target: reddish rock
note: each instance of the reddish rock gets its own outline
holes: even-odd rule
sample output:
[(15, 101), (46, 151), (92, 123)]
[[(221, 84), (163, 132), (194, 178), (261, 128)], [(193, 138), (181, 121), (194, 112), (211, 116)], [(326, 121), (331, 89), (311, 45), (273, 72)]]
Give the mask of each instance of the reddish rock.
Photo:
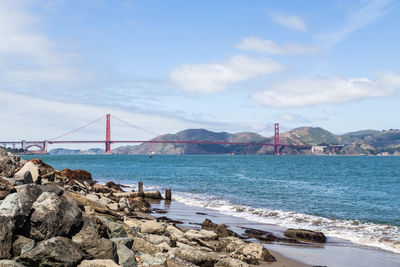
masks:
[(111, 190), (103, 185), (98, 184), (94, 184), (93, 187), (94, 192), (99, 193), (108, 193), (112, 192)]
[(114, 183), (115, 182), (110, 181), (106, 183), (105, 186), (106, 187), (114, 191), (115, 192), (123, 192), (123, 190), (121, 188), (122, 185)]
[(79, 169), (77, 170), (73, 170), (66, 168), (61, 171), (61, 175), (68, 179), (68, 185), (74, 185), (74, 180), (75, 180), (83, 184), (86, 181), (89, 185), (93, 186), (94, 184), (94, 182), (92, 178), (90, 173), (84, 170)]

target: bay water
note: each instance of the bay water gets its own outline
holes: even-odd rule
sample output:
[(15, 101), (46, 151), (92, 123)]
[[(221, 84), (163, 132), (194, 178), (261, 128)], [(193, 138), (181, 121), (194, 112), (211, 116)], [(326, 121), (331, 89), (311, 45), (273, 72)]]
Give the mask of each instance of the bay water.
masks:
[[(187, 205), (212, 209), (226, 215), (244, 218), (255, 223), (275, 224), (287, 228), (291, 227), (322, 231), (329, 237), (345, 239), (359, 245), (379, 248), (396, 253), (400, 253), (400, 157), (314, 156), (297, 156), (181, 155), (154, 155), (152, 159), (145, 155), (41, 155), (40, 159), (56, 168), (84, 169), (91, 172), (94, 179), (101, 183), (111, 181), (135, 187), (138, 181), (143, 181), (146, 189), (162, 190), (172, 188), (174, 199)], [(39, 156), (23, 156), (29, 159)]]

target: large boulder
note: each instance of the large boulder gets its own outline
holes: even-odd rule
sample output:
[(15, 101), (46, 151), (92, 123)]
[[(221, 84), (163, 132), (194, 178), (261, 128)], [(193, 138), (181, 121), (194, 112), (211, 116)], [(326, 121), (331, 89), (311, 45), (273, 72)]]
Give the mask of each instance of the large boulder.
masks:
[(49, 192), (43, 192), (32, 205), (33, 212), (30, 219), (30, 227), (31, 225), (30, 234), (31, 238), (38, 240), (47, 239), (56, 236), (71, 236), (79, 230), (82, 224), (82, 213), (76, 202), (68, 201), (64, 198), (59, 196), (55, 193)]
[(153, 244), (147, 241), (142, 238), (136, 237), (134, 237), (134, 241), (132, 249), (135, 252), (140, 252), (152, 255), (154, 256), (155, 255), (159, 252), (161, 252), (161, 249)]
[(12, 236), (13, 234), (14, 228), (13, 217), (9, 216), (0, 215), (0, 259), (10, 259), (12, 256)]
[(231, 230), (229, 230), (225, 224), (216, 224), (211, 221), (212, 220), (206, 219), (202, 222), (202, 228), (206, 230), (212, 230), (216, 233), (219, 238), (227, 237), (231, 236), (235, 237), (239, 237), (240, 236)]
[(106, 187), (113, 191), (114, 192), (123, 192), (122, 188), (120, 187), (124, 185), (113, 183), (115, 182), (109, 181), (105, 184), (105, 188)]
[(114, 242), (117, 246), (119, 245), (123, 245), (129, 248), (129, 249), (133, 249), (132, 248), (134, 241), (132, 238), (126, 237), (120, 237), (116, 238), (111, 238), (110, 240)]
[[(275, 257), (271, 255), (267, 249), (260, 243), (248, 243), (246, 244), (235, 251), (235, 254), (243, 255), (245, 256), (249, 256), (250, 258), (254, 258), (259, 261), (275, 262), (276, 261)], [(249, 262), (247, 263), (251, 263), (253, 262)]]
[(177, 241), (184, 237), (184, 232), (174, 226), (170, 225), (169, 224), (166, 228), (166, 230), (169, 235), (172, 239)]
[(118, 244), (117, 246), (118, 264), (123, 267), (135, 267), (137, 266), (135, 254), (133, 251), (124, 245), (122, 244)]
[(324, 243), (326, 242), (326, 238), (324, 234), (321, 232), (317, 232), (309, 230), (301, 229), (289, 229), (284, 232), (284, 235), (290, 238), (294, 238), (292, 239), (311, 241), (319, 243)]
[(14, 187), (8, 179), (1, 177), (0, 178), (0, 200), (2, 200), (8, 195), (16, 191)]
[(78, 181), (79, 183), (83, 184), (86, 182), (91, 186), (93, 186), (95, 183), (90, 173), (84, 170), (79, 169), (77, 170), (73, 170), (66, 168), (61, 171), (61, 175), (68, 179), (67, 185), (74, 185), (74, 181)]
[(25, 202), (23, 200), (21, 195), (17, 193), (13, 193), (9, 195), (1, 202), (0, 207), (0, 216), (3, 217), (3, 216), (11, 218), (15, 227), (19, 229), (20, 228), (22, 229), (30, 213), (30, 209), (32, 204)]
[(110, 212), (110, 210), (99, 203), (95, 201), (89, 199), (82, 195), (74, 193), (75, 192), (69, 192), (66, 194), (64, 194), (64, 197), (71, 201), (75, 200), (80, 206), (85, 208), (85, 211), (89, 211), (89, 210), (94, 212), (95, 211), (101, 213), (109, 214)]
[(227, 252), (233, 252), (245, 245), (245, 242), (242, 240), (238, 238), (234, 237), (226, 237), (224, 238), (220, 238), (216, 246), (216, 250), (220, 252), (222, 251)]
[(210, 220), (209, 219), (205, 219), (202, 223), (202, 228), (208, 230), (214, 230), (218, 225), (214, 223)]
[(33, 179), (30, 171), (26, 171), (24, 175), (20, 177), (18, 176), (16, 176), (12, 178), (8, 178), (9, 181), (15, 186), (20, 185), (33, 183)]
[(28, 161), (18, 172), (14, 174), (14, 177), (18, 178), (23, 179), (25, 173), (29, 172), (31, 176), (32, 181), (35, 183), (40, 183), (40, 179), (39, 168), (34, 162)]
[(213, 259), (207, 254), (198, 250), (192, 249), (186, 249), (178, 248), (176, 251), (176, 256), (187, 261), (199, 266), (208, 267), (208, 266), (212, 267), (213, 265)]
[(16, 261), (24, 265), (29, 266), (76, 266), (84, 259), (85, 255), (70, 239), (63, 237), (54, 237), (40, 242), (39, 242), (36, 247), (29, 251), (16, 258)]
[[(25, 237), (21, 235), (16, 235), (18, 236), (14, 236), (13, 247), (13, 256), (16, 257), (20, 255), (23, 247), (24, 248), (27, 244), (29, 247), (29, 244), (33, 245), (33, 248), (36, 244), (35, 241), (29, 238)], [(26, 248), (24, 252), (26, 252), (27, 249)]]
[(140, 197), (130, 198), (128, 199), (131, 209), (135, 210), (133, 211), (150, 212), (150, 203), (145, 199), (139, 196)]
[(164, 224), (154, 221), (153, 221), (149, 220), (151, 221), (146, 221), (144, 222), (140, 225), (141, 233), (150, 234), (164, 234), (166, 230), (166, 228)]
[(126, 237), (128, 236), (122, 224), (115, 221), (110, 218), (109, 218), (102, 216), (97, 216), (97, 217), (104, 225), (108, 227), (110, 235), (110, 238), (113, 238)]
[(4, 149), (0, 148), (0, 176), (7, 177), (13, 177), (14, 173), (17, 171), (25, 164), (25, 160), (21, 159), (21, 158), (10, 153), (5, 151)]
[(106, 231), (102, 230), (106, 226), (102, 225), (103, 223), (99, 219), (85, 216), (83, 218), (84, 224), (81, 230), (77, 234), (72, 237), (72, 241), (83, 251), (94, 258), (99, 259), (109, 259), (116, 260), (117, 250), (117, 246), (110, 240), (106, 238), (108, 234)]

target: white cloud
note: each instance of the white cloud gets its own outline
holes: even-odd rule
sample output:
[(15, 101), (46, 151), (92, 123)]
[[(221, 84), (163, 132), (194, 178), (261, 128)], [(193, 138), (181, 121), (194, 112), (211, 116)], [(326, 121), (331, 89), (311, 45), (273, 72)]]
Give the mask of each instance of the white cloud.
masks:
[(253, 95), (253, 99), (262, 105), (268, 107), (280, 108), (291, 107), (301, 107), (325, 104), (334, 104), (354, 101), (364, 99), (386, 97), (394, 95), (400, 86), (400, 77), (390, 73), (379, 73), (375, 81), (368, 78), (359, 78), (347, 79), (339, 77), (309, 78), (302, 78), (286, 81), (271, 87), (269, 90)]
[(389, 11), (388, 7), (387, 7), (391, 0), (369, 0), (360, 8), (356, 9), (349, 13), (345, 23), (341, 28), (334, 32), (328, 34), (322, 35), (317, 36), (316, 38), (323, 41), (328, 45), (334, 44), (340, 41), (353, 32), (363, 28), (375, 22)]
[(280, 13), (273, 13), (273, 12), (270, 14), (274, 21), (284, 26), (293, 30), (299, 31), (303, 31), (304, 32), (308, 30), (308, 28), (306, 24), (303, 19), (299, 16)]
[(300, 115), (291, 113), (284, 113), (277, 116), (278, 121), (290, 123), (308, 123), (311, 121), (306, 118)]
[(277, 44), (270, 40), (265, 40), (253, 37), (248, 37), (242, 39), (240, 43), (236, 45), (236, 48), (243, 50), (252, 51), (263, 52), (273, 54), (315, 54), (321, 52), (321, 48), (317, 46), (311, 45), (307, 45), (294, 42), (286, 43), (282, 45)]
[(4, 0), (0, 2), (0, 16), (1, 20), (0, 27), (0, 81), (2, 85), (2, 89), (12, 88), (17, 89), (31, 89), (37, 87), (61, 87), (65, 88), (72, 83), (77, 83), (81, 82), (85, 75), (82, 71), (75, 68), (73, 62), (76, 62), (78, 58), (75, 54), (60, 50), (60, 45), (51, 40), (42, 29), (43, 23), (38, 16), (34, 15), (30, 8), (36, 7), (34, 2), (18, 0)]
[(266, 58), (260, 59), (251, 58), (240, 55), (232, 57), (225, 62), (205, 64), (185, 64), (171, 71), (170, 75), (170, 79), (184, 90), (191, 93), (210, 93), (224, 90), (231, 84), (236, 82), (243, 81), (262, 75), (264, 75), (281, 70), (282, 66), (278, 63)]

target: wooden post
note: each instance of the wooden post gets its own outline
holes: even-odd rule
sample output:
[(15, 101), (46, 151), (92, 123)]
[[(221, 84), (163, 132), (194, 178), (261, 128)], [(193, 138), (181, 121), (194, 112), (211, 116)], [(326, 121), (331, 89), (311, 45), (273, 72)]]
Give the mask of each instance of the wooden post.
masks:
[(165, 194), (165, 200), (171, 200), (172, 199), (171, 190), (172, 189), (166, 189)]
[(142, 193), (143, 193), (143, 183), (144, 182), (140, 181), (138, 183), (138, 190), (139, 194)]

